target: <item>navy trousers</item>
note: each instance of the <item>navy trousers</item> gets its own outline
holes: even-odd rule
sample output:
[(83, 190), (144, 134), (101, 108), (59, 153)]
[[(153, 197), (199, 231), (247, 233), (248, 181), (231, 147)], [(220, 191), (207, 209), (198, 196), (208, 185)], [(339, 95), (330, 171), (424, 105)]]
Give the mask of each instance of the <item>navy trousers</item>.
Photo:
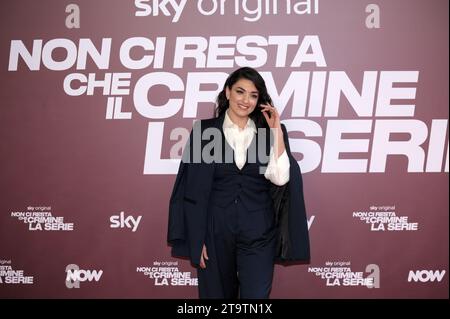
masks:
[(208, 217), (208, 228), (206, 242), (208, 257), (205, 269), (198, 268), (199, 298), (226, 298), (263, 299), (269, 297), (272, 284), (275, 250), (275, 228), (273, 206), (270, 205), (258, 210), (248, 211), (238, 198), (226, 207), (220, 207), (213, 204), (209, 204)]

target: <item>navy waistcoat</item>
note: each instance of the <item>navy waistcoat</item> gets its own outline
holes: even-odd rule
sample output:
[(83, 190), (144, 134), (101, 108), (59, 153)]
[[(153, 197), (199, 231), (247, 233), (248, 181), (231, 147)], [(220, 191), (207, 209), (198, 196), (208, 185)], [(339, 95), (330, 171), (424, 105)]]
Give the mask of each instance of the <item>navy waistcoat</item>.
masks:
[[(222, 146), (223, 154), (221, 162), (215, 163), (214, 176), (210, 198), (210, 203), (221, 207), (225, 207), (240, 200), (247, 210), (254, 210), (261, 209), (273, 203), (269, 192), (271, 185), (270, 181), (265, 178), (261, 168), (267, 166), (268, 157), (270, 149), (262, 150), (266, 158), (259, 158), (258, 154), (258, 150), (261, 146), (258, 142), (258, 134), (255, 134), (247, 151), (247, 159), (245, 164), (241, 170), (235, 164), (233, 150), (226, 140), (222, 131)], [(263, 144), (267, 144), (264, 139)], [(228, 158), (228, 163), (225, 159)]]

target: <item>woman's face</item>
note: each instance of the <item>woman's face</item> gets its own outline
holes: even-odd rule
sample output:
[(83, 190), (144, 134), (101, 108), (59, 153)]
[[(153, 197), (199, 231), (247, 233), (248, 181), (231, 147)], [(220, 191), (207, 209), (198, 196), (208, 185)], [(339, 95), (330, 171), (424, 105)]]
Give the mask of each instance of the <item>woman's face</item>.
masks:
[(259, 95), (258, 91), (252, 81), (243, 78), (237, 81), (231, 88), (226, 87), (226, 96), (229, 101), (229, 111), (234, 116), (241, 118), (248, 118), (249, 114), (251, 114), (255, 108), (257, 104)]

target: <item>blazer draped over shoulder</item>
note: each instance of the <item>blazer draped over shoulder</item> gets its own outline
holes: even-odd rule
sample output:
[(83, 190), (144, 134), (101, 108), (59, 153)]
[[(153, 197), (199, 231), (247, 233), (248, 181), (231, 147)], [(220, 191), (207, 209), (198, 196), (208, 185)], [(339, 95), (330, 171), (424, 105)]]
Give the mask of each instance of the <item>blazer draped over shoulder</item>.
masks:
[[(202, 139), (203, 132), (209, 128), (216, 128), (222, 130), (224, 116), (206, 120), (197, 121), (194, 126), (185, 149), (170, 199), (167, 242), (172, 246), (172, 256), (189, 257), (194, 265), (198, 266), (203, 245), (205, 241), (207, 225), (207, 212), (209, 196), (214, 177), (214, 163), (193, 162), (195, 154), (200, 154), (204, 147), (211, 141)], [(282, 186), (272, 185), (270, 191), (274, 205), (277, 228), (277, 250), (275, 260), (279, 262), (290, 261), (308, 261), (310, 257), (310, 250), (308, 229), (304, 198), (301, 172), (297, 162), (290, 152), (286, 127), (282, 124), (285, 147), (290, 161), (290, 179), (288, 183)], [(186, 156), (190, 156), (190, 161), (185, 161)]]

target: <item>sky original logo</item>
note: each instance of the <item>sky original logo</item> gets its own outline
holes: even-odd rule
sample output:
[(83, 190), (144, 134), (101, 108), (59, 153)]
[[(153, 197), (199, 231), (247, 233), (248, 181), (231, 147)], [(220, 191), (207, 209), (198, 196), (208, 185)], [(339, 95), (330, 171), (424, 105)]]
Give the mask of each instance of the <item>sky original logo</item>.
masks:
[(192, 277), (192, 273), (189, 271), (183, 271), (179, 266), (178, 261), (154, 261), (151, 266), (140, 266), (136, 267), (136, 273), (142, 273), (149, 278), (153, 280), (155, 286), (198, 286), (198, 278)]
[[(295, 14), (298, 15), (319, 15), (319, 0), (310, 0), (306, 1), (294, 0), (278, 1), (280, 0), (236, 0), (232, 1), (220, 0), (197, 0), (196, 5), (197, 12), (204, 16), (209, 16), (231, 14), (238, 16), (242, 16), (243, 20), (249, 22), (255, 22), (268, 15), (277, 15), (283, 13), (287, 15)], [(135, 8), (136, 6), (135, 16), (139, 17), (154, 16), (154, 17), (163, 15), (171, 18), (172, 23), (178, 22), (187, 4), (187, 0), (135, 0)], [(190, 8), (187, 12), (195, 8)]]
[(24, 223), (28, 225), (28, 230), (33, 231), (74, 231), (74, 223), (70, 222), (65, 222), (64, 217), (60, 216), (54, 216), (51, 206), (27, 206), (26, 210), (22, 211), (11, 211), (11, 217), (16, 218)]
[(370, 264), (365, 267), (365, 272), (361, 271), (356, 271), (352, 269), (350, 261), (327, 261), (324, 268), (323, 266), (315, 267), (309, 267), (308, 272), (314, 274), (323, 280), (327, 286), (351, 286), (353, 287), (364, 286), (370, 289), (373, 288), (380, 288), (380, 267), (376, 264)]
[(98, 282), (103, 274), (103, 270), (87, 270), (79, 269), (79, 266), (75, 264), (71, 264), (66, 266), (66, 270), (65, 270), (67, 274), (65, 284), (68, 289), (75, 288), (80, 288), (80, 283), (88, 281), (91, 282), (93, 281)]
[(137, 219), (130, 215), (130, 216), (125, 217), (125, 213), (123, 211), (118, 215), (114, 215), (110, 217), (110, 221), (111, 223), (110, 227), (113, 228), (129, 228), (134, 232), (136, 231), (138, 227), (141, 220), (142, 216), (138, 216)]
[(25, 274), (24, 270), (16, 269), (12, 266), (11, 260), (1, 259), (0, 262), (0, 284), (34, 284), (34, 276), (30, 276)]
[(418, 222), (411, 222), (408, 216), (402, 216), (396, 213), (396, 205), (385, 205), (379, 206), (375, 205), (371, 205), (368, 210), (358, 211), (354, 211), (351, 217), (359, 219), (365, 223), (370, 225), (370, 231), (415, 231), (419, 230), (419, 226)]

